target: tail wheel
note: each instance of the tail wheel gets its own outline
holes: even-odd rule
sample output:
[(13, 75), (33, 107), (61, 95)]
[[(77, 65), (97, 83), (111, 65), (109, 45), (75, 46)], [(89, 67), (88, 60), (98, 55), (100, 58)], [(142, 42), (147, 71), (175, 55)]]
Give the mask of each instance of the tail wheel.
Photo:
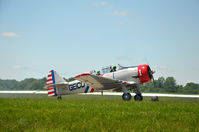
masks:
[(134, 96), (134, 100), (137, 101), (142, 101), (143, 100), (143, 96), (141, 94), (137, 94)]
[(124, 93), (122, 96), (123, 100), (127, 101), (131, 100), (131, 96), (132, 97), (130, 93)]
[(58, 100), (63, 98), (60, 96), (57, 97)]

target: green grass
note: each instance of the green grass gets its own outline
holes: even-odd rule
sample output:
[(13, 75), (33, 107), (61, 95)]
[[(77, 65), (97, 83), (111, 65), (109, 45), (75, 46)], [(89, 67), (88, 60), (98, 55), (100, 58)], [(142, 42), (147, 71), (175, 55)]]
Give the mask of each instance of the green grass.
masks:
[(159, 131), (180, 131), (178, 132), (187, 131), (199, 131), (199, 99), (187, 98), (160, 98), (160, 102), (151, 102), (149, 97), (145, 97), (143, 102), (136, 102), (133, 100), (127, 102), (122, 100), (120, 96), (106, 96), (84, 95), (74, 95), (66, 96), (61, 100), (57, 100), (54, 98), (47, 98), (46, 95), (40, 95), (32, 94), (28, 95), (18, 94), (0, 94), (0, 131), (112, 131), (110, 132), (119, 131), (152, 131), (150, 132)]

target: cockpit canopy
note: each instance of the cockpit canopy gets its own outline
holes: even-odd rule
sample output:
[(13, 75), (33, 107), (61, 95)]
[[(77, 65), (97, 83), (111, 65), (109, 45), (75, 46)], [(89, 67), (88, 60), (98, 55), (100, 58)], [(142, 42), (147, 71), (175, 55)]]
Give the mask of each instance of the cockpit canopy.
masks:
[[(113, 67), (115, 67), (111, 65), (109, 66), (103, 67), (100, 71), (99, 69), (100, 73), (100, 74), (104, 74), (109, 73), (113, 71)], [(118, 64), (118, 67), (117, 65), (116, 70), (119, 70), (123, 68), (122, 66)], [(97, 70), (93, 70), (89, 73), (93, 74), (97, 74), (98, 70), (96, 71)]]
[(112, 66), (107, 67), (109, 66), (105, 67), (101, 69), (101, 73), (104, 74), (111, 72)]

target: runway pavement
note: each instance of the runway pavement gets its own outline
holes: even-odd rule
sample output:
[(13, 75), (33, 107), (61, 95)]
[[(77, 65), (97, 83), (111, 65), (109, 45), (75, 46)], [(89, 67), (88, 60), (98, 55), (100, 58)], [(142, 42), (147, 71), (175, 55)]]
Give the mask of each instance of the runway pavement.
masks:
[[(168, 94), (152, 93), (142, 93), (143, 96), (150, 96), (154, 97), (152, 96), (167, 97), (182, 97), (195, 98), (199, 98), (199, 95), (192, 95), (176, 94)], [(3, 93), (10, 93), (14, 94), (12, 93), (21, 94), (47, 94), (47, 91), (0, 91), (1, 95)], [(103, 92), (103, 95), (120, 95), (120, 96), (124, 93), (120, 92)], [(91, 93), (83, 93), (81, 94), (94, 95), (101, 95), (101, 92), (95, 92)], [(132, 96), (136, 95), (134, 94), (136, 93), (131, 93)]]

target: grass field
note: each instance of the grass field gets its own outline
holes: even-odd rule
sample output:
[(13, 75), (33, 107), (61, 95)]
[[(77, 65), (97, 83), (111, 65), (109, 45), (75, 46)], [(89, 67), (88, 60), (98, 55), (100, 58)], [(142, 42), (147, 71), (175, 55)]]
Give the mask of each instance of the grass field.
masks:
[(74, 95), (66, 96), (61, 100), (56, 100), (56, 98), (47, 98), (46, 95), (26, 94), (27, 95), (19, 94), (0, 94), (0, 131), (70, 131), (112, 131), (110, 132), (119, 131), (152, 131), (150, 132), (159, 131), (192, 131), (199, 132), (199, 99), (187, 98), (160, 98), (160, 102), (151, 102), (149, 97), (145, 97), (143, 102), (136, 102), (133, 100), (127, 102), (122, 100), (120, 96), (108, 96), (86, 95)]

